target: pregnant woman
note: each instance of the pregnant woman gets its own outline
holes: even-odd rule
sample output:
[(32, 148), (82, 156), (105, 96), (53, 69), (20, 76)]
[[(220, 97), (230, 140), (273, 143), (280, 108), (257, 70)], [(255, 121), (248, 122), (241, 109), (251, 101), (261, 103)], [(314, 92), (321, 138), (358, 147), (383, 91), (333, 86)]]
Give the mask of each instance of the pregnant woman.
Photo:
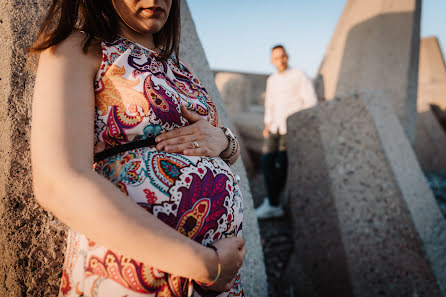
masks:
[(180, 0), (53, 0), (46, 18), (31, 50), (39, 56), (32, 110), (31, 146), (34, 190), (37, 201), (70, 227), (59, 296), (243, 296), (239, 272), (246, 252), (242, 235), (243, 203), (237, 179), (229, 167), (239, 156), (238, 142), (229, 129), (220, 126), (215, 105), (189, 66), (178, 58), (180, 34)]

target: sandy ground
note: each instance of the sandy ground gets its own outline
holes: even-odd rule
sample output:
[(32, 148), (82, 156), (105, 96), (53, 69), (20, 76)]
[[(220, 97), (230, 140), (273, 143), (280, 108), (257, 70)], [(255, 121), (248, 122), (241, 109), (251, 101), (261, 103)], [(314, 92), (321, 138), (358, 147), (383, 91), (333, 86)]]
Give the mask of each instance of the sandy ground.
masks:
[[(288, 215), (283, 216), (285, 217), (275, 219), (261, 220), (259, 222), (261, 236), (261, 240), (264, 256), (268, 281), (269, 296), (273, 297), (278, 296), (291, 296), (278, 293), (283, 290), (288, 293), (287, 288), (280, 288), (280, 283), (281, 277), (286, 268), (289, 256), (293, 247), (292, 236), (291, 232), (292, 228), (291, 221)], [(260, 205), (266, 195), (265, 187), (262, 173), (258, 170), (256, 174), (250, 179), (250, 185), (255, 207)]]

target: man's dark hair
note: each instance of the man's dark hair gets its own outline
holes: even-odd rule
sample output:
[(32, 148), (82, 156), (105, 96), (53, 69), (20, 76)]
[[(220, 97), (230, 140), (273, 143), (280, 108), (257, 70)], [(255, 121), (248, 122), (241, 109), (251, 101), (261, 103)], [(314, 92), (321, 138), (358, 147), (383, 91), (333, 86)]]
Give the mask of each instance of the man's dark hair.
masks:
[(284, 46), (281, 44), (276, 44), (278, 45), (274, 45), (271, 50), (272, 51), (279, 48), (284, 49), (282, 50), (286, 51)]
[[(83, 46), (83, 51), (86, 52), (91, 43), (95, 40), (111, 42), (118, 38), (118, 26), (120, 19), (113, 6), (112, 0), (84, 0), (80, 1), (66, 0), (52, 0), (50, 7), (37, 35), (35, 42), (28, 50), (32, 53), (38, 53), (46, 49), (58, 44), (67, 38), (76, 29), (87, 33)], [(180, 0), (173, 0), (167, 21), (161, 30), (153, 35), (155, 46), (161, 48), (160, 58), (166, 60), (174, 53), (178, 59), (181, 27), (180, 12)]]

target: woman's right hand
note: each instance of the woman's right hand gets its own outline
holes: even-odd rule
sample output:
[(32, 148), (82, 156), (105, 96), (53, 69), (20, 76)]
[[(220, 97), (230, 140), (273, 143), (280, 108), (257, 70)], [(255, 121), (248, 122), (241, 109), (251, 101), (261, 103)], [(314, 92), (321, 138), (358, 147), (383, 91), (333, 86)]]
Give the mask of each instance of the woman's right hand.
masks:
[[(213, 243), (212, 245), (217, 248), (221, 266), (221, 273), (214, 285), (204, 288), (214, 291), (222, 292), (225, 291), (229, 291), (234, 283), (235, 277), (242, 265), (246, 254), (246, 250), (244, 246), (245, 240), (240, 237), (232, 237), (219, 240)], [(206, 281), (204, 283), (213, 281), (213, 278), (217, 275), (218, 261), (214, 251), (209, 248), (214, 255), (213, 256), (214, 261), (209, 262), (211, 271), (210, 278)]]

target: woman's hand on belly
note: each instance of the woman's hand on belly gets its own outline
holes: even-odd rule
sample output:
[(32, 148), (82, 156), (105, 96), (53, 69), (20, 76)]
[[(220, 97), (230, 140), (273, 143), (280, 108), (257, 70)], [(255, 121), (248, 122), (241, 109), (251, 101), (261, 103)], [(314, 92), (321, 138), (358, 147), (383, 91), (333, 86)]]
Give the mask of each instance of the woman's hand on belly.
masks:
[[(243, 263), (244, 258), (246, 254), (246, 250), (244, 246), (245, 242), (243, 238), (239, 237), (232, 237), (219, 240), (213, 243), (212, 245), (217, 248), (221, 266), (221, 272), (219, 277), (213, 286), (205, 287), (211, 290), (221, 292), (228, 291), (232, 288), (236, 276)], [(217, 274), (218, 264), (218, 260), (213, 250), (209, 249), (213, 254), (210, 262), (209, 260), (209, 271), (213, 272), (208, 280), (203, 283), (208, 283), (214, 280)]]
[(159, 150), (163, 150), (170, 153), (180, 153), (192, 156), (201, 156), (216, 157), (229, 146), (229, 142), (222, 129), (211, 125), (207, 120), (203, 119), (197, 114), (188, 110), (181, 104), (181, 109), (184, 117), (192, 124), (188, 126), (176, 129), (162, 134), (156, 137), (157, 146), (155, 147)]

